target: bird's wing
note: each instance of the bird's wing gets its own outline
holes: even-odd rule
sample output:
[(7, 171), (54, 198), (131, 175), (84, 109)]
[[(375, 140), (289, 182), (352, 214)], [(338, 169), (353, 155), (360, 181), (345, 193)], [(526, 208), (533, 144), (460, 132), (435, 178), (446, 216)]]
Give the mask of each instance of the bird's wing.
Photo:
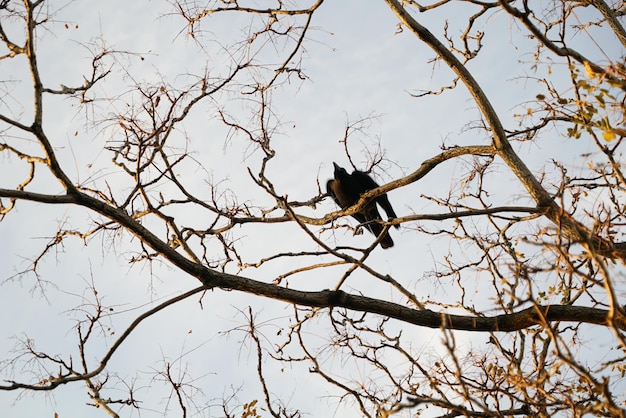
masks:
[[(380, 186), (366, 173), (358, 171), (352, 172), (352, 176), (362, 189), (360, 193), (366, 192)], [(397, 216), (386, 194), (382, 194), (373, 200), (380, 205), (386, 213), (388, 218), (396, 218)], [(399, 228), (399, 225), (393, 225), (397, 228)]]
[(355, 199), (350, 189), (346, 187), (346, 183), (336, 179), (332, 179), (327, 182), (327, 193), (332, 196), (336, 203), (343, 209), (345, 209), (353, 205), (358, 199), (358, 193)]
[(332, 197), (335, 202), (340, 206), (342, 206), (341, 205), (337, 197), (337, 194), (335, 190), (338, 185), (337, 186), (337, 181), (333, 179), (327, 181), (326, 188), (327, 194)]
[[(352, 199), (353, 195), (349, 194), (350, 190), (346, 190), (345, 184), (338, 180), (332, 179), (327, 182), (327, 192), (342, 209), (345, 209), (349, 207), (354, 203), (355, 199)], [(363, 210), (352, 215), (360, 224), (365, 224), (364, 226), (373, 233), (375, 233), (371, 227), (372, 223), (368, 222), (373, 219), (379, 214), (373, 215), (369, 211)], [(349, 186), (352, 183), (347, 182)], [(358, 200), (358, 195), (356, 195), (356, 196)]]

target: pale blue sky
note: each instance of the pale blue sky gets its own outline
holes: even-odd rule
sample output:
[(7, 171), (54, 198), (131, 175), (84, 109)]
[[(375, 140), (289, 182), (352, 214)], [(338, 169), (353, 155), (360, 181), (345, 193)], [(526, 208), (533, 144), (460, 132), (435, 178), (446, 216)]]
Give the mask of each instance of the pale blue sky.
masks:
[[(488, 144), (483, 131), (463, 129), (480, 115), (462, 86), (442, 95), (416, 100), (407, 93), (425, 89), (437, 89), (451, 80), (451, 72), (441, 65), (427, 63), (434, 55), (407, 31), (396, 34), (397, 20), (382, 2), (367, 4), (354, 0), (324, 4), (314, 18), (302, 66), (310, 80), (303, 82), (294, 77), (291, 83), (273, 92), (273, 105), (282, 123), (272, 142), (278, 153), (267, 173), (286, 172), (275, 184), (278, 193), (296, 200), (310, 199), (332, 174), (332, 161), (348, 166), (341, 143), (346, 122), (375, 114), (365, 136), (355, 135), (351, 148), (356, 163), (366, 164), (361, 142), (371, 147), (378, 138), (390, 162), (379, 182), (398, 178), (416, 169), (423, 160), (438, 153), (441, 144)], [(40, 266), (41, 278), (50, 282), (43, 298), (31, 275), (5, 282), (0, 289), (0, 315), (6, 319), (0, 335), (0, 359), (9, 357), (16, 337), (34, 339), (38, 350), (77, 357), (73, 326), (78, 316), (69, 310), (94, 296), (82, 290), (93, 278), (105, 304), (111, 304), (119, 314), (111, 317), (112, 329), (118, 333), (141, 312), (142, 305), (160, 301), (198, 286), (194, 280), (165, 265), (155, 263), (154, 270), (128, 265), (137, 242), (98, 237), (87, 247), (77, 240), (68, 240), (59, 252), (50, 254)], [(244, 323), (240, 312), (252, 305), (268, 335), (274, 335), (280, 326), (288, 326), (292, 308), (283, 303), (219, 289), (204, 296), (202, 311), (196, 296), (144, 322), (113, 358), (108, 371), (130, 382), (152, 371), (162, 358), (173, 360), (186, 353), (179, 366), (188, 368), (205, 392), (200, 404), (217, 405), (205, 410), (206, 416), (219, 416), (219, 399), (240, 387), (239, 400), (245, 402), (262, 397), (254, 372), (255, 353), (241, 343), (245, 333), (219, 334)], [(171, 13), (168, 1), (113, 1), (101, 2), (70, 2), (55, 15), (49, 32), (40, 32), (39, 57), (44, 82), (57, 89), (59, 84), (80, 85), (91, 61), (87, 46), (101, 35), (111, 49), (140, 53), (119, 58), (139, 84), (165, 79), (174, 84), (186, 84), (180, 74), (199, 72), (207, 65), (220, 75), (228, 63), (221, 45), (210, 43), (202, 50), (185, 35), (184, 21)], [(469, 66), (510, 128), (517, 127), (513, 115), (525, 109), (514, 107), (541, 92), (536, 83), (519, 77), (544, 75), (545, 67), (534, 74), (517, 59), (532, 60), (533, 43), (520, 37), (505, 15), (499, 14), (477, 29), (486, 31), (484, 55)], [(250, 148), (237, 138), (225, 144), (224, 131), (216, 122), (209, 103), (192, 116), (184, 129), (202, 169), (191, 164), (185, 171), (185, 181), (194, 190), (203, 191), (210, 176), (236, 192), (242, 200), (262, 198), (241, 167), (256, 165), (259, 153), (243, 156)], [(46, 127), (70, 173), (80, 180), (123, 187), (123, 176), (111, 175), (110, 154), (101, 150), (112, 129), (89, 125), (68, 99), (51, 98), (46, 111)], [(63, 220), (78, 227), (90, 217), (73, 208), (21, 204), (0, 226), (0, 275), (2, 280), (29, 264), (22, 258), (35, 255)], [(417, 236), (415, 231), (405, 228), (392, 232), (396, 246), (388, 251), (376, 250), (369, 262), (421, 295), (454, 300), (456, 288), (431, 285), (424, 277), (454, 244)], [(270, 388), (293, 408), (301, 408), (312, 416), (360, 417), (350, 402), (337, 407), (336, 392), (308, 371), (308, 363), (284, 368), (270, 362), (266, 364)], [(5, 417), (52, 417), (56, 411), (60, 418), (104, 416), (104, 412), (85, 406), (87, 389), (81, 384), (72, 384), (48, 394), (29, 394), (16, 402), (17, 392), (0, 392), (0, 409)], [(419, 195), (455, 186), (464, 166), (451, 162), (435, 169), (425, 180), (389, 194), (398, 214), (439, 211)], [(294, 225), (250, 227), (241, 238), (246, 259), (252, 260), (306, 241), (306, 236)], [(519, 150), (534, 170), (541, 170), (555, 154), (569, 161), (590, 148), (582, 141), (577, 142), (555, 133)], [(528, 204), (517, 180), (502, 166), (492, 201), (507, 204)], [(246, 18), (231, 14), (211, 17), (203, 28), (225, 45), (242, 34), (236, 23)], [(31, 113), (28, 82), (13, 84), (11, 96), (4, 96), (0, 110), (27, 120)], [(289, 278), (290, 287), (318, 290), (334, 286), (341, 269), (327, 269)], [(142, 417), (160, 416), (149, 408), (164, 409), (167, 394), (144, 380), (137, 380), (137, 398), (145, 399)], [(427, 357), (439, 348), (439, 332), (405, 327), (403, 336), (413, 339), (412, 346)], [(358, 274), (347, 282), (345, 289), (399, 300), (386, 288)], [(117, 106), (129, 99), (129, 77), (117, 72), (105, 86), (108, 97), (123, 95)], [(23, 57), (0, 62), (0, 80), (25, 80)], [(243, 271), (246, 276), (268, 281), (287, 268), (282, 264)], [(437, 13), (428, 15), (427, 25), (440, 36), (443, 18), (451, 19), (453, 34), (459, 33), (453, 17)], [(461, 352), (486, 341), (486, 335), (458, 333)], [(337, 242), (367, 243), (372, 236), (336, 231)], [(314, 211), (304, 211), (319, 217), (336, 208), (328, 199)], [(335, 370), (357, 376), (364, 371), (336, 361)], [(61, 191), (60, 186), (47, 180), (36, 184), (42, 192)], [(12, 166), (0, 166), (0, 175), (11, 184)], [(620, 49), (607, 38), (606, 51), (614, 58)], [(95, 344), (89, 357), (96, 361), (105, 348)], [(323, 331), (309, 338), (322, 345), (325, 337)], [(172, 402), (168, 416), (178, 416), (177, 406)], [(112, 111), (103, 103), (97, 107), (103, 115)], [(477, 305), (485, 303), (477, 283)], [(139, 416), (134, 410), (124, 409), (122, 416)], [(234, 110), (241, 105), (232, 98), (228, 98)], [(105, 338), (109, 345), (116, 335)], [(28, 379), (27, 372), (16, 380)]]

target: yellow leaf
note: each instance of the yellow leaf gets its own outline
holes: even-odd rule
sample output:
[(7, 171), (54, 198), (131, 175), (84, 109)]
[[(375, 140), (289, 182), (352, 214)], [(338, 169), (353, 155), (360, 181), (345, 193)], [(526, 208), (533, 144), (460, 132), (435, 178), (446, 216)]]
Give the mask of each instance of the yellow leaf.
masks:
[(587, 77), (592, 78), (594, 78), (596, 74), (595, 72), (591, 67), (588, 61), (585, 61), (584, 64), (585, 70)]
[(604, 139), (608, 142), (609, 142), (615, 139), (615, 132), (612, 130), (611, 129), (603, 131), (602, 135)]

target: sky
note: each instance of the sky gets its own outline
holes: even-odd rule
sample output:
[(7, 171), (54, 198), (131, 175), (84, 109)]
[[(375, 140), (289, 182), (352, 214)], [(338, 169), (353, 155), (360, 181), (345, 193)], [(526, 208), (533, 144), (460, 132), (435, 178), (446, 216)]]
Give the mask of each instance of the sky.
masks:
[[(278, 193), (294, 200), (308, 200), (332, 175), (332, 162), (349, 167), (341, 141), (347, 123), (366, 118), (364, 129), (350, 137), (350, 149), (356, 163), (364, 170), (368, 153), (379, 141), (387, 160), (375, 174), (380, 184), (403, 176), (440, 151), (441, 144), (488, 144), (484, 132), (467, 128), (480, 114), (463, 87), (418, 101), (409, 94), (448, 84), (453, 76), (443, 65), (430, 62), (435, 55), (407, 31), (397, 32), (397, 20), (382, 2), (368, 4), (355, 0), (325, 3), (314, 17), (302, 64), (307, 81), (294, 78), (270, 94), (280, 123), (272, 140), (277, 155), (268, 169)], [(211, 17), (202, 27), (207, 42), (200, 47), (186, 35), (186, 27), (167, 1), (110, 1), (105, 2), (51, 1), (47, 9), (57, 11), (37, 42), (44, 83), (52, 87), (78, 85), (89, 71), (90, 51), (104, 39), (110, 48), (133, 53), (119, 55), (120, 71), (115, 72), (97, 93), (110, 98), (117, 108), (111, 109), (106, 101), (96, 104), (94, 115), (86, 114), (67, 99), (47, 98), (45, 125), (71, 175), (82, 182), (127, 189), (124, 177), (114, 172), (104, 146), (111, 135), (120, 135), (113, 124), (94, 125), (93, 119), (116, 110), (132, 98), (128, 84), (164, 81), (184, 86), (189, 75), (208, 67), (214, 74), (223, 74), (231, 61), (223, 46), (242, 36), (246, 17), (227, 14)], [(137, 240), (113, 234), (99, 236), (86, 245), (79, 240), (68, 240), (40, 262), (39, 283), (34, 275), (16, 275), (44, 245), (62, 221), (79, 228), (92, 218), (76, 208), (22, 204), (0, 224), (0, 313), (5, 319), (0, 336), (0, 359), (9, 359), (18, 340), (31, 339), (38, 350), (77, 357), (74, 327), (97, 298), (114, 310), (97, 343), (88, 346), (94, 363), (127, 325), (143, 310), (199, 285), (166, 263), (131, 265)], [(289, 327), (292, 306), (235, 292), (215, 290), (201, 300), (194, 296), (148, 319), (126, 342), (110, 363), (111, 379), (136, 383), (137, 397), (146, 400), (142, 414), (124, 408), (122, 416), (178, 416), (177, 406), (150, 376), (164, 362), (171, 362), (178, 373), (192, 373), (202, 391), (203, 416), (219, 416), (221, 398), (235, 393), (241, 403), (262, 397), (254, 371), (255, 353), (244, 331), (248, 306), (253, 306), (260, 329), (269, 336)], [(214, 113), (219, 104), (244, 115), (239, 98), (225, 95), (219, 103), (208, 103), (190, 117), (184, 133), (198, 163), (184, 168), (186, 185), (202, 194), (210, 178), (243, 200), (265, 199), (251, 183), (244, 167), (257, 165), (261, 155), (236, 136), (228, 140)], [(547, 65), (532, 74), (527, 63), (532, 60), (533, 44), (501, 13), (480, 23), (485, 32), (483, 58), (468, 65), (509, 127), (518, 126), (514, 115), (525, 110), (523, 103), (542, 91), (529, 77), (545, 76)], [(454, 299), (456, 290), (446, 285), (430, 286), (427, 278), (443, 253), (461, 250), (445, 241), (417, 236), (413, 227), (392, 231), (395, 248), (374, 253), (370, 264), (394, 277), (423, 297)], [(338, 403), (338, 393), (308, 371), (309, 364), (293, 363), (285, 367), (267, 362), (267, 377), (273, 392), (313, 416), (360, 417), (352, 402)], [(86, 387), (74, 383), (48, 394), (0, 393), (0, 411), (9, 418), (106, 416), (87, 404)], [(389, 193), (397, 214), (437, 212), (436, 205), (420, 196), (454, 187), (465, 166), (449, 162), (435, 169), (426, 180)], [(293, 225), (252, 227), (240, 236), (245, 259), (250, 261), (303, 244), (308, 238)], [(2, 112), (27, 120), (32, 113), (23, 57), (0, 61), (0, 81), (11, 82), (0, 104)], [(549, 156), (562, 154), (565, 145), (573, 166), (590, 147), (554, 133), (530, 145), (517, 145), (533, 171), (545, 170)], [(529, 204), (517, 180), (500, 165), (492, 201), (505, 204)], [(342, 269), (326, 269), (290, 277), (289, 287), (319, 290), (334, 286)], [(439, 331), (402, 329), (416, 351), (428, 357), (441, 348)], [(399, 297), (364, 275), (354, 275), (343, 290), (375, 295), (386, 292), (391, 300)], [(268, 282), (291, 266), (278, 264), (243, 271), (243, 275)], [(455, 18), (436, 12), (428, 15), (429, 28), (439, 36), (448, 17), (453, 35), (461, 32)], [(14, 187), (24, 169), (1, 161), (0, 187)], [(459, 333), (460, 351), (484, 344), (488, 336)], [(61, 193), (60, 185), (46, 176), (32, 185), (33, 190)], [(372, 237), (337, 231), (333, 240), (366, 244)], [(333, 368), (360, 378), (360, 367), (335, 359)], [(327, 199), (310, 213), (319, 217), (337, 208)], [(313, 344), (324, 344), (327, 337), (323, 333), (307, 335)], [(610, 56), (617, 56), (610, 39), (601, 45)], [(27, 363), (16, 370), (19, 378), (29, 378)], [(97, 296), (88, 290), (91, 282), (97, 283)], [(485, 303), (476, 284), (477, 304)], [(21, 139), (24, 147), (36, 147)], [(182, 133), (179, 146), (186, 146)]]

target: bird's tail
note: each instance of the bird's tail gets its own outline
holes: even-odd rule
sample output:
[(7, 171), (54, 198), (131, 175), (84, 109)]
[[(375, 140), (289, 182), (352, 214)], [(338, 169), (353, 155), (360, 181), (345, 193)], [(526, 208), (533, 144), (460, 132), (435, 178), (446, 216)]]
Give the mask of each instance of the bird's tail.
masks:
[(394, 243), (389, 233), (387, 231), (383, 237), (380, 242), (381, 247), (384, 249), (386, 249), (394, 246)]

